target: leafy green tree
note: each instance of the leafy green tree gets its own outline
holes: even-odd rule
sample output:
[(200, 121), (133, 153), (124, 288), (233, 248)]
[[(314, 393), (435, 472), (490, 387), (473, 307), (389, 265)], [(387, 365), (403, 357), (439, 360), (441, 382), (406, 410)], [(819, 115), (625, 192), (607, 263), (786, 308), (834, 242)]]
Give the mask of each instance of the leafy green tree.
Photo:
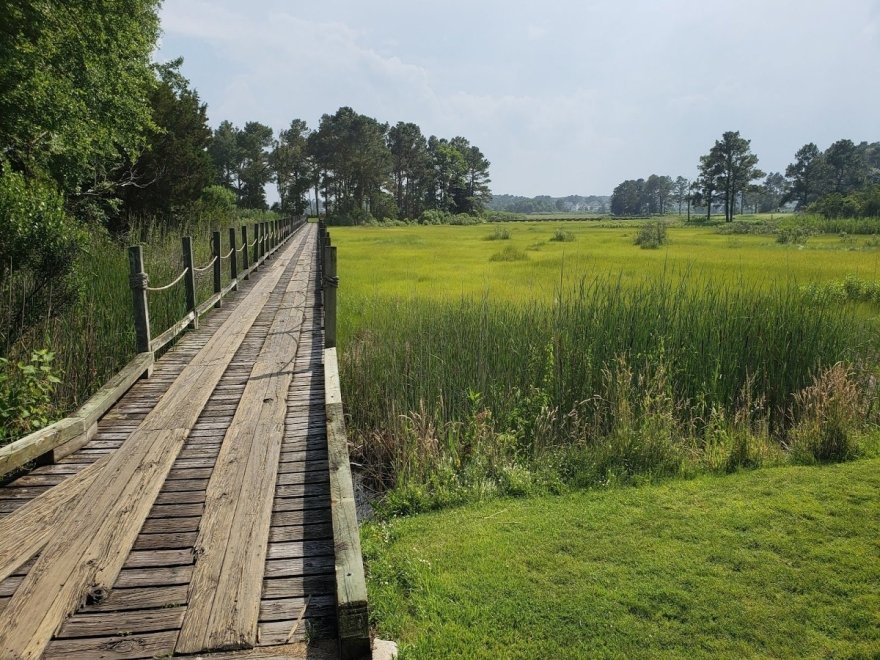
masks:
[(611, 196), (610, 205), (611, 213), (616, 216), (632, 216), (644, 214), (646, 198), (645, 192), (646, 188), (646, 183), (644, 179), (626, 180), (616, 186)]
[(766, 177), (756, 197), (757, 204), (759, 212), (776, 212), (782, 205), (782, 201), (785, 196), (787, 183), (785, 178), (780, 172), (771, 172)]
[(392, 158), (385, 139), (388, 125), (356, 112), (351, 107), (342, 107), (333, 115), (323, 115), (318, 128), (308, 139), (309, 150), (320, 173), (326, 209), (357, 222), (369, 215), (372, 203), (378, 202), (383, 188), (390, 179)]
[(240, 159), (237, 172), (239, 205), (244, 208), (261, 209), (267, 209), (265, 187), (273, 178), (273, 173), (269, 163), (270, 149), (273, 143), (273, 132), (270, 127), (258, 122), (247, 122), (242, 130), (237, 134), (238, 154)]
[(868, 177), (869, 166), (864, 156), (864, 148), (861, 149), (848, 139), (843, 139), (835, 142), (824, 152), (823, 157), (827, 182), (825, 188), (826, 192), (833, 192), (845, 194), (863, 187)]
[(816, 199), (822, 194), (825, 166), (824, 157), (815, 143), (808, 143), (800, 148), (795, 154), (795, 161), (786, 167), (785, 174), (788, 181), (787, 190), (782, 202), (795, 201), (798, 209), (803, 208)]
[(428, 143), (417, 124), (406, 122), (399, 122), (388, 130), (388, 146), (392, 161), (391, 175), (395, 200), (399, 212), (405, 217), (417, 218), (423, 210), (426, 191), (430, 184), (431, 168), (431, 159), (428, 149)]
[(289, 212), (298, 215), (303, 214), (308, 206), (307, 196), (314, 179), (314, 167), (308, 151), (308, 136), (310, 132), (305, 121), (294, 118), (289, 128), (281, 131), (269, 159), (278, 188), (280, 200), (280, 210), (285, 213)]
[(465, 182), (465, 192), (464, 203), (459, 205), (460, 212), (475, 214), (482, 213), (491, 197), (489, 185), (491, 181), (489, 174), (490, 163), (478, 147), (468, 144), (465, 139), (461, 138), (464, 142), (460, 148), (466, 165)]
[(706, 219), (708, 223), (711, 219), (712, 208), (718, 194), (718, 185), (722, 170), (722, 165), (716, 154), (711, 153), (700, 157), (700, 163), (698, 169), (698, 176), (692, 185), (693, 191), (693, 201), (695, 205), (703, 205), (706, 209)]
[(433, 172), (432, 184), (428, 194), (429, 208), (445, 211), (455, 212), (457, 204), (466, 196), (468, 165), (462, 152), (447, 139), (431, 136), (428, 141), (429, 152), (431, 156)]
[(208, 153), (214, 165), (216, 182), (237, 194), (241, 187), (239, 179), (239, 173), (243, 158), (240, 151), (239, 136), (240, 130), (227, 120), (223, 120), (214, 132), (208, 148)]
[(197, 93), (189, 87), (189, 81), (180, 74), (181, 58), (156, 67), (158, 82), (150, 94), (154, 127), (149, 136), (147, 146), (131, 167), (137, 181), (123, 188), (122, 195), (126, 210), (132, 213), (161, 216), (168, 220), (174, 215), (182, 212), (198, 199), (205, 187), (210, 184), (213, 177), (212, 161), (206, 150), (211, 141), (212, 132), (207, 123), (206, 104), (201, 102)]
[(0, 149), (9, 166), (29, 177), (52, 177), (71, 206), (114, 195), (121, 184), (135, 182), (138, 176), (123, 166), (135, 161), (152, 125), (149, 93), (156, 81), (149, 61), (159, 33), (158, 0), (121, 0), (95, 3), (82, 0), (25, 0), (3, 3), (0, 36)]
[(725, 221), (731, 222), (735, 212), (737, 195), (748, 189), (753, 180), (764, 177), (764, 173), (757, 168), (758, 158), (750, 149), (750, 141), (742, 137), (738, 131), (726, 131), (714, 145), (708, 154), (701, 158), (700, 168), (701, 178), (714, 178), (711, 186), (704, 186), (704, 190), (717, 191), (724, 203)]
[(645, 182), (644, 191), (643, 211), (649, 214), (664, 214), (673, 189), (673, 182), (670, 177), (651, 174)]
[(673, 183), (672, 195), (678, 207), (678, 216), (682, 215), (682, 208), (687, 201), (690, 184), (689, 180), (683, 176), (677, 176)]

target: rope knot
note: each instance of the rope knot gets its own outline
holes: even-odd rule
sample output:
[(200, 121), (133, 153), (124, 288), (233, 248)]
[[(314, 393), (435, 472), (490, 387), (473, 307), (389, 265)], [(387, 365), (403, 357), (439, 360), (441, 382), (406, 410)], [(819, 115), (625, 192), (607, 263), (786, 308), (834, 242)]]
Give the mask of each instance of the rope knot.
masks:
[(143, 289), (147, 287), (149, 283), (149, 278), (147, 272), (143, 272), (139, 273), (134, 273), (130, 274), (130, 284), (133, 289)]

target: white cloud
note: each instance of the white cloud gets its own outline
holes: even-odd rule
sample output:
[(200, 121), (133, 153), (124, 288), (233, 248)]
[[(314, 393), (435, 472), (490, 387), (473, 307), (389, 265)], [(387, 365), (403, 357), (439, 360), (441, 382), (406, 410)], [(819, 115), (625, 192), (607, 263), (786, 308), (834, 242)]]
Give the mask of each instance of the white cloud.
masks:
[(742, 130), (753, 142), (764, 169), (783, 169), (794, 150), (807, 141), (826, 144), (839, 137), (878, 140), (874, 110), (880, 102), (880, 89), (865, 78), (879, 63), (874, 0), (849, 0), (845, 12), (834, 0), (812, 0), (808, 11), (796, 0), (707, 3), (691, 0), (617, 2), (607, 0), (546, 2), (537, 21), (532, 7), (492, 0), (475, 4), (452, 0), (442, 6), (425, 2), (326, 0), (305, 5), (274, 0), (243, 5), (233, 0), (165, 0), (162, 11), (162, 57), (185, 56), (184, 71), (208, 103), (211, 122), (259, 120), (279, 129), (298, 117), (315, 126), (321, 116), (347, 104), (382, 121), (416, 121), (427, 134), (466, 136), (490, 158), (495, 191), (529, 194), (608, 193), (619, 180), (656, 173), (691, 174), (699, 157), (724, 130)]

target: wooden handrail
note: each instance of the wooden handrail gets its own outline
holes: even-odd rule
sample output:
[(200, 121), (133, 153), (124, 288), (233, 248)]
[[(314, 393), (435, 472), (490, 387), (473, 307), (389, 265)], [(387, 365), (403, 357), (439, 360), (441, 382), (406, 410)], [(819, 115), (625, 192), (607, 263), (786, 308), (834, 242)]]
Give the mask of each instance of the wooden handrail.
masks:
[(0, 448), (0, 477), (34, 460), (46, 456), (49, 462), (55, 462), (80, 448), (94, 436), (98, 419), (123, 396), (137, 380), (151, 371), (155, 355), (151, 352), (141, 352), (103, 386), (72, 415)]
[[(149, 328), (148, 277), (144, 270), (141, 246), (132, 246), (129, 250), (132, 295), (138, 354), (104, 385), (73, 414), (0, 448), (0, 478), (36, 459), (54, 462), (82, 447), (95, 433), (98, 419), (123, 396), (137, 380), (151, 372), (156, 352), (165, 347), (188, 327), (197, 327), (198, 319), (231, 291), (256, 268), (258, 262), (234, 274), (231, 281), (202, 304), (196, 304), (194, 274), (190, 237), (184, 237), (182, 243), (185, 266), (190, 270), (184, 274), (189, 310), (185, 316), (155, 338), (151, 337)], [(301, 227), (305, 225), (304, 218), (289, 219), (290, 231), (271, 250), (276, 250)], [(219, 256), (218, 242), (214, 237), (214, 253)], [(242, 237), (246, 244), (246, 231)]]
[(340, 657), (344, 660), (350, 660), (370, 657), (369, 619), (366, 586), (346, 434), (345, 429), (336, 348), (326, 348), (324, 353), (325, 403), (332, 525), (335, 553), (336, 598), (337, 602), (337, 627)]

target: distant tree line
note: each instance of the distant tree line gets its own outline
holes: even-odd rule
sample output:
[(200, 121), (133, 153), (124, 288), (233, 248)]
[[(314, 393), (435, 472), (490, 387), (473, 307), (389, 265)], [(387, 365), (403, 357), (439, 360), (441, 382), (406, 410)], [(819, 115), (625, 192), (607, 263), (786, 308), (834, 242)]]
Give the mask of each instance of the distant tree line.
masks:
[(832, 217), (880, 216), (880, 143), (855, 143), (847, 139), (837, 141), (822, 153), (814, 143), (807, 144), (796, 152), (795, 161), (786, 168), (785, 173), (773, 172), (766, 174), (757, 167), (758, 157), (751, 151), (750, 141), (742, 137), (738, 131), (727, 131), (699, 161), (697, 177), (692, 181), (680, 175), (673, 180), (670, 176), (652, 174), (648, 178), (623, 181), (615, 188), (610, 201), (611, 214), (619, 216), (639, 216), (670, 213), (674, 207), (681, 216), (685, 208), (689, 219), (693, 208), (700, 207), (709, 221), (714, 211), (722, 213), (726, 221), (732, 221), (737, 211), (772, 212), (786, 205)]
[(603, 214), (608, 212), (609, 197), (593, 195), (586, 196), (572, 195), (561, 197), (553, 197), (544, 195), (530, 197), (502, 194), (493, 196), (488, 205), (490, 210), (525, 214), (538, 213), (578, 212), (599, 213)]
[(359, 223), (372, 217), (416, 218), (431, 211), (434, 223), (451, 214), (480, 214), (489, 199), (489, 160), (465, 138), (426, 137), (416, 124), (400, 122), (392, 126), (345, 107), (323, 116), (315, 130), (298, 118), (276, 136), (271, 128), (254, 120), (238, 127), (225, 120), (213, 131), (208, 122), (207, 107), (182, 73), (182, 58), (158, 65), (152, 61), (159, 34), (158, 0), (128, 0), (123, 3), (94, 3), (83, 0), (23, 0), (4, 5), (0, 44), (0, 295), (29, 301), (28, 309), (56, 309), (84, 286), (75, 277), (76, 256), (91, 232), (124, 231), (137, 222), (173, 228), (201, 216), (214, 219), (240, 208), (267, 209), (266, 186), (274, 182), (279, 188), (278, 211), (302, 214), (314, 190), (316, 206), (336, 220)]
[(248, 122), (241, 129), (224, 120), (215, 131), (207, 149), (216, 173), (216, 182), (233, 193), (237, 204), (245, 208), (267, 208), (265, 186), (274, 180), (279, 192), (278, 211), (300, 214), (310, 207), (310, 191), (318, 197), (314, 205), (337, 222), (360, 223), (372, 218), (418, 218), (428, 210), (460, 214), (480, 214), (489, 199), (489, 162), (479, 148), (463, 137), (448, 139), (432, 136), (426, 138), (418, 125), (404, 121), (392, 126), (356, 112), (349, 107), (342, 107), (336, 113), (323, 115), (316, 130), (310, 130), (305, 121), (296, 119), (274, 139), (271, 128), (257, 122)]

